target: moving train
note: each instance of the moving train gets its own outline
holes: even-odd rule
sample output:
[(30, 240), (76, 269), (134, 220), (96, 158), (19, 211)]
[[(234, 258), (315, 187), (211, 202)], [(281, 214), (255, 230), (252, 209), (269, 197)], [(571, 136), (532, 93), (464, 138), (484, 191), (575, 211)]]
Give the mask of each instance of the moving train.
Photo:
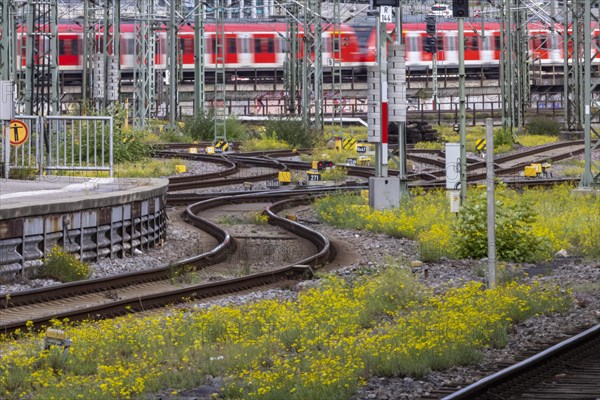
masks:
[[(273, 71), (283, 69), (288, 43), (286, 39), (286, 24), (275, 22), (271, 23), (257, 22), (253, 23), (225, 23), (225, 44), (224, 42), (226, 70), (229, 74), (235, 71), (237, 76), (273, 75)], [(370, 24), (343, 24), (337, 33), (329, 26), (324, 26), (322, 37), (324, 71), (332, 59), (339, 60), (343, 71), (364, 71), (366, 66), (375, 62), (376, 42), (375, 21)], [(496, 22), (466, 22), (464, 32), (465, 52), (465, 69), (497, 70), (500, 58), (501, 48), (500, 24)], [(542, 66), (563, 66), (563, 48), (562, 37), (556, 33), (552, 34), (548, 27), (541, 24), (529, 24), (529, 51), (533, 62)], [(66, 74), (81, 74), (83, 62), (83, 27), (73, 23), (60, 23), (59, 28), (59, 69)], [(407, 67), (411, 70), (424, 70), (432, 67), (432, 54), (425, 51), (427, 34), (425, 23), (405, 23), (403, 29)], [(458, 67), (458, 27), (457, 22), (437, 22), (436, 54), (438, 67), (451, 69)], [(122, 23), (121, 28), (120, 46), (121, 50), (120, 58), (121, 70), (124, 74), (133, 71), (135, 61), (135, 35), (133, 23)], [(184, 73), (193, 77), (194, 65), (194, 30), (185, 24), (179, 31), (179, 52)], [(216, 33), (214, 24), (205, 24), (205, 66), (207, 71), (214, 69), (216, 58), (215, 51)], [(155, 66), (164, 70), (167, 66), (167, 33), (165, 29), (156, 31)], [(17, 47), (21, 46), (17, 63), (26, 64), (23, 31), (17, 37)], [(303, 56), (303, 32), (300, 26), (298, 58)], [(390, 23), (386, 28), (394, 38), (395, 25)], [(600, 46), (599, 35), (597, 29), (593, 34), (596, 45)], [(102, 33), (98, 32), (97, 44), (102, 45)], [(338, 34), (340, 40), (333, 40)], [(335, 48), (339, 42), (342, 48)], [(554, 31), (561, 31), (559, 26)]]

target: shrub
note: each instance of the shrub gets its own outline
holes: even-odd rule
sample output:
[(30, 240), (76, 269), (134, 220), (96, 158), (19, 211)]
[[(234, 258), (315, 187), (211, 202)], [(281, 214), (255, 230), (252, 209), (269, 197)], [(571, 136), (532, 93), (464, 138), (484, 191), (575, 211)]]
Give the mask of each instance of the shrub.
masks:
[(496, 152), (502, 146), (507, 146), (512, 147), (514, 140), (511, 131), (503, 128), (494, 131), (494, 145)]
[[(188, 136), (195, 140), (212, 140), (214, 137), (214, 126), (215, 122), (214, 113), (214, 109), (209, 109), (198, 114), (193, 118), (187, 121), (184, 125), (183, 131), (185, 136)], [(247, 134), (247, 131), (244, 125), (235, 118), (235, 116), (229, 116), (226, 121), (226, 136), (228, 140), (240, 140), (245, 138)]]
[(45, 259), (43, 264), (39, 269), (37, 275), (41, 278), (45, 278), (57, 280), (63, 282), (70, 282), (85, 279), (90, 276), (91, 271), (88, 264), (81, 261), (71, 254), (56, 244), (52, 249), (50, 253)]
[(312, 147), (320, 136), (318, 131), (309, 129), (303, 125), (302, 121), (288, 118), (270, 119), (265, 126), (265, 133), (268, 138), (274, 138), (285, 142), (295, 147)]
[(327, 169), (321, 173), (321, 177), (323, 180), (330, 181), (337, 181), (335, 182), (343, 181), (345, 180), (348, 174), (346, 168), (338, 166), (334, 167), (336, 168)]
[(291, 147), (290, 145), (283, 141), (273, 138), (265, 138), (261, 139), (257, 138), (253, 138), (243, 142), (243, 143), (240, 147), (241, 150), (245, 152), (252, 151), (276, 150), (283, 149), (287, 149)]
[(114, 163), (137, 162), (142, 160), (148, 156), (151, 148), (143, 139), (146, 133), (144, 131), (128, 132), (126, 133), (119, 129), (115, 129), (114, 132), (113, 149), (114, 159)]
[[(502, 260), (517, 262), (534, 262), (547, 259), (551, 256), (550, 243), (546, 238), (534, 235), (532, 227), (537, 217), (532, 207), (526, 201), (512, 201), (507, 197), (503, 197), (499, 190), (496, 202), (496, 241), (497, 257)], [(483, 190), (473, 194), (459, 212), (457, 220), (453, 227), (456, 252), (459, 257), (474, 258), (480, 258), (487, 257), (487, 213), (486, 194)]]
[(527, 132), (532, 135), (542, 135), (559, 136), (561, 127), (560, 123), (553, 119), (548, 117), (537, 116), (529, 119), (525, 126)]

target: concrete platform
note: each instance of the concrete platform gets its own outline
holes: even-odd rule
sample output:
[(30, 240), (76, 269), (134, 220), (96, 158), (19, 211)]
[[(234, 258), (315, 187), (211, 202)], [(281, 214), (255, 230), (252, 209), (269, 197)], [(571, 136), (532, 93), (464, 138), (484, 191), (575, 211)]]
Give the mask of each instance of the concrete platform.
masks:
[[(44, 176), (31, 180), (0, 180), (0, 220), (23, 216), (42, 215), (57, 212), (71, 211), (123, 203), (147, 198), (154, 195), (166, 193), (168, 183), (168, 179), (128, 178), (88, 178)], [(2, 235), (0, 231), (0, 240)]]
[(56, 244), (84, 260), (91, 261), (103, 257), (121, 257), (135, 249), (143, 250), (156, 245), (166, 238), (166, 194), (168, 186), (168, 179), (127, 178), (84, 178), (44, 176), (33, 180), (0, 180), (0, 277), (24, 271), (30, 266), (39, 264)]

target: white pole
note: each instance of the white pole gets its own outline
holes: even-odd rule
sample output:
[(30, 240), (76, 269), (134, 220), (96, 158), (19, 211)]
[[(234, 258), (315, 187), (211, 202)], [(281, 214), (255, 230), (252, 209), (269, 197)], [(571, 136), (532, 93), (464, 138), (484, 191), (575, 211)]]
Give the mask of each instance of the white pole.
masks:
[(496, 256), (495, 223), (495, 201), (494, 178), (494, 147), (493, 120), (490, 118), (486, 118), (486, 153), (487, 205), (487, 222), (488, 244), (488, 287), (493, 290), (496, 286)]

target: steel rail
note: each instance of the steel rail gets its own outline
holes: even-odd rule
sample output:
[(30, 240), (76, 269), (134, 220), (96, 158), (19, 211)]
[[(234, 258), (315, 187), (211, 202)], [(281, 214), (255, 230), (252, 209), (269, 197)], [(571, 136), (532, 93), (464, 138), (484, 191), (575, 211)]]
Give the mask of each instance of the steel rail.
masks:
[(475, 396), (483, 394), (492, 387), (496, 387), (501, 384), (533, 368), (538, 366), (554, 357), (564, 354), (574, 348), (590, 341), (591, 339), (596, 338), (600, 335), (600, 324), (599, 324), (540, 353), (503, 370), (491, 375), (476, 382), (450, 395), (443, 398), (443, 400), (452, 400), (473, 399)]

